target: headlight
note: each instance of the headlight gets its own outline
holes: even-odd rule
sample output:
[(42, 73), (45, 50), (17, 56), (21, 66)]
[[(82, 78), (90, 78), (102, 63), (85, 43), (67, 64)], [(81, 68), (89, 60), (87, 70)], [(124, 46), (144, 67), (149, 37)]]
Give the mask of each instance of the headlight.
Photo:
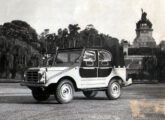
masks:
[(38, 73), (38, 80), (41, 80), (43, 75), (44, 74)]
[(26, 76), (28, 75), (26, 75), (27, 73), (25, 70), (24, 75), (24, 82), (26, 80)]

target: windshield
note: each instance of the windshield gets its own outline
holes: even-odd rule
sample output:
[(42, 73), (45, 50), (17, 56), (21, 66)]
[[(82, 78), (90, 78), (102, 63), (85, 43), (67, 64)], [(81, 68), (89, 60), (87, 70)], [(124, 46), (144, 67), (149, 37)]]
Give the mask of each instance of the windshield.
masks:
[(71, 64), (75, 63), (78, 63), (79, 61), (80, 55), (81, 57), (82, 50), (73, 50), (69, 51), (59, 51), (56, 57), (55, 64), (60, 64), (69, 63), (73, 63)]

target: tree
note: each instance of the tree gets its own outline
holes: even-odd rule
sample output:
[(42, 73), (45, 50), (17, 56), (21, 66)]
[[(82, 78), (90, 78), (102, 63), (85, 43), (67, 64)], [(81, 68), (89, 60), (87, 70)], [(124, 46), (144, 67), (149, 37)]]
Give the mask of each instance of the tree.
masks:
[[(19, 20), (13, 20), (15, 21), (4, 23), (4, 24), (0, 26), (0, 45), (2, 46), (0, 50), (1, 68), (1, 73), (4, 72), (5, 72), (6, 76), (4, 77), (8, 77), (10, 72), (12, 73), (12, 76), (16, 76), (14, 74), (19, 71), (24, 71), (24, 67), (25, 69), (27, 67), (27, 63), (29, 59), (26, 58), (29, 58), (32, 54), (30, 48), (32, 48), (36, 49), (36, 51), (39, 49), (37, 45), (38, 43), (39, 45), (38, 36), (35, 30), (27, 23), (23, 21)], [(13, 68), (13, 64), (15, 65)], [(16, 69), (19, 68), (21, 69)], [(19, 47), (16, 47), (17, 46)], [(16, 72), (13, 72), (14, 71)]]
[(94, 27), (94, 26), (90, 24), (91, 25), (87, 25), (85, 29), (80, 32), (81, 39), (81, 43), (85, 45), (87, 47), (91, 46), (95, 46), (95, 41), (98, 36), (99, 36), (98, 32)]
[(30, 25), (23, 21), (17, 20), (15, 20), (9, 23), (4, 23), (4, 25), (2, 27), (2, 31), (3, 35), (9, 38), (15, 38), (19, 39), (18, 38), (23, 40), (27, 42), (33, 41), (37, 41), (37, 34), (36, 32)]
[(144, 57), (142, 62), (143, 70), (147, 71), (150, 75), (152, 79), (158, 79), (156, 77), (157, 73), (156, 68), (157, 70), (157, 60), (156, 56), (151, 56), (153, 57)]
[(157, 76), (159, 81), (161, 82), (165, 82), (165, 59), (164, 61), (165, 55), (165, 51), (160, 51), (162, 50), (158, 51), (157, 51), (155, 55), (156, 55), (157, 61), (157, 66), (155, 70), (157, 71), (158, 75), (159, 76)]
[(78, 31), (80, 30), (80, 26), (79, 28), (78, 24), (73, 24), (75, 25), (69, 24), (68, 28), (69, 30), (69, 34), (68, 35), (70, 40), (69, 41), (69, 49), (71, 46), (71, 42), (72, 42), (74, 49), (77, 45), (77, 43), (79, 36), (79, 32)]
[(55, 33), (51, 33), (53, 34), (48, 34), (46, 35), (47, 47), (47, 53), (51, 53), (55, 52), (56, 48), (56, 43), (57, 37)]
[(68, 32), (67, 28), (64, 28), (62, 32), (63, 33), (62, 36), (62, 40), (63, 48), (68, 48), (69, 47), (68, 44), (69, 40), (68, 42)]

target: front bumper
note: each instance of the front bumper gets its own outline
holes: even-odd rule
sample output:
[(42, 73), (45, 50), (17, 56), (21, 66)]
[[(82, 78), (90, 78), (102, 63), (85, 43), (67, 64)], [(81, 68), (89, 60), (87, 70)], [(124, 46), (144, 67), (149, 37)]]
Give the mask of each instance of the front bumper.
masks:
[(20, 83), (21, 86), (25, 86), (34, 87), (46, 87), (46, 84), (44, 83), (29, 82), (24, 81)]
[(132, 78), (129, 78), (124, 84), (124, 86), (128, 86), (132, 84), (133, 82), (132, 83)]

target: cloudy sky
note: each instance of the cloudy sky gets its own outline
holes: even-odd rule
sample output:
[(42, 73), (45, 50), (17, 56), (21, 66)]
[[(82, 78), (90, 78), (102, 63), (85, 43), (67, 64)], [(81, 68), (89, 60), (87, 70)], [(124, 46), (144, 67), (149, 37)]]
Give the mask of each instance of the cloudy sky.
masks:
[(49, 28), (51, 32), (57, 32), (57, 28), (63, 28), (68, 27), (68, 24), (78, 24), (83, 30), (87, 24), (93, 24), (97, 30), (101, 33), (109, 34), (111, 36), (116, 37), (120, 39), (125, 39), (131, 42), (133, 41), (136, 35), (135, 32), (136, 23), (141, 17), (141, 7), (147, 12), (147, 17), (153, 24), (153, 36), (158, 44), (163, 38), (165, 41), (165, 0), (0, 0), (0, 23), (1, 25), (5, 23), (10, 21), (19, 19), (27, 22), (40, 34), (44, 29)]

